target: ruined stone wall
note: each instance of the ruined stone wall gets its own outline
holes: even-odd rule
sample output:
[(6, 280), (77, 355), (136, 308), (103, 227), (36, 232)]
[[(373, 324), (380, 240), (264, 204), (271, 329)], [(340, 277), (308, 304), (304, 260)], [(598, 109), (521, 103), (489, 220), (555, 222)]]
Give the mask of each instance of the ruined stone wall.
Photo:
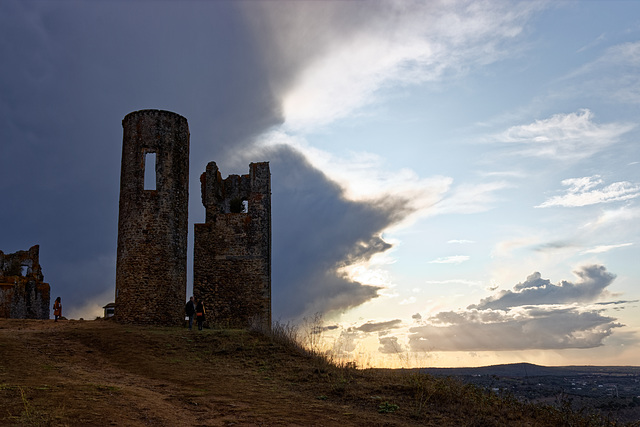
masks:
[[(121, 170), (116, 277), (115, 316), (118, 321), (124, 323), (178, 325), (184, 321), (184, 303), (186, 291), (188, 212), (189, 140), (188, 122), (185, 118), (172, 112), (156, 110), (143, 110), (129, 113), (123, 120), (123, 146)], [(145, 189), (145, 156), (155, 152), (155, 189)]]
[(11, 254), (5, 254), (0, 250), (0, 318), (43, 319), (49, 319), (50, 293), (50, 285), (43, 282), (44, 277), (39, 262), (39, 245), (34, 245), (27, 251), (21, 251)]
[(206, 209), (206, 219), (204, 224), (195, 224), (194, 237), (194, 297), (198, 300), (203, 300), (207, 309), (207, 320), (223, 327), (245, 327), (254, 321), (268, 329), (271, 325), (271, 203), (270, 172), (268, 162), (250, 163), (250, 174), (241, 176), (232, 175), (223, 180), (215, 162), (210, 162), (201, 177), (203, 203)]

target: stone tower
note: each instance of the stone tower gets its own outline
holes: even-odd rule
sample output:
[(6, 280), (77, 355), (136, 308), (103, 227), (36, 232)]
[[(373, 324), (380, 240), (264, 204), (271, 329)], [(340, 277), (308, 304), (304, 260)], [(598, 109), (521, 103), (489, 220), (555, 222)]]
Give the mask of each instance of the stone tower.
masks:
[(207, 320), (221, 327), (245, 327), (253, 323), (267, 329), (271, 328), (271, 202), (269, 162), (251, 163), (249, 175), (231, 175), (223, 180), (215, 162), (210, 162), (201, 177), (202, 201), (206, 209), (205, 224), (195, 224), (194, 237), (194, 298), (204, 301), (207, 312)]
[(186, 293), (188, 214), (189, 134), (187, 119), (175, 113), (157, 110), (142, 110), (127, 114), (123, 120), (123, 146), (121, 170), (116, 277), (115, 318), (122, 323), (177, 325), (184, 321), (184, 304)]

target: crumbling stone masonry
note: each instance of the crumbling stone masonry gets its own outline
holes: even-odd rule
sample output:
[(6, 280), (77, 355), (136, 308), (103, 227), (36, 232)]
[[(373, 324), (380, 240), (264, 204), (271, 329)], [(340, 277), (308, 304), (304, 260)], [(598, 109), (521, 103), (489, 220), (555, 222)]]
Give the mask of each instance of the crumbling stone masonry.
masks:
[(205, 224), (195, 224), (194, 237), (194, 297), (198, 300), (203, 300), (207, 309), (207, 319), (222, 327), (245, 327), (254, 322), (268, 330), (271, 325), (271, 202), (269, 162), (251, 163), (249, 175), (231, 175), (223, 180), (215, 162), (210, 162), (201, 177), (202, 201), (206, 209)]
[(34, 245), (27, 251), (21, 251), (11, 254), (5, 254), (0, 250), (0, 318), (41, 319), (49, 319), (50, 313), (49, 309), (50, 301), (50, 285), (43, 282), (43, 276), (39, 261), (39, 245)]
[(184, 321), (184, 303), (186, 292), (188, 215), (189, 133), (187, 119), (175, 113), (157, 110), (141, 110), (126, 115), (123, 120), (123, 146), (121, 170), (116, 275), (115, 319), (122, 323), (178, 325)]

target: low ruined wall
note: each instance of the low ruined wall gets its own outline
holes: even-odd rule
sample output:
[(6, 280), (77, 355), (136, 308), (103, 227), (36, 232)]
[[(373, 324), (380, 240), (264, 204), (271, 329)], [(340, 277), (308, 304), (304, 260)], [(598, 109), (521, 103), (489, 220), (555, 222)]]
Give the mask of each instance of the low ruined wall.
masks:
[(0, 250), (0, 317), (7, 318), (36, 319), (48, 319), (50, 315), (49, 309), (50, 303), (50, 285), (43, 282), (43, 276), (39, 262), (39, 246), (35, 245), (27, 251), (21, 251), (11, 254), (5, 254)]

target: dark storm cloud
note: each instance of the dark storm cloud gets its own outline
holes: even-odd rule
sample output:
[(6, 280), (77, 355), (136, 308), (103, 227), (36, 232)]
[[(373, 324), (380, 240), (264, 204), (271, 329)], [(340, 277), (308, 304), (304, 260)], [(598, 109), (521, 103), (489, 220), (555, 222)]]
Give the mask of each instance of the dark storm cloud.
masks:
[(379, 2), (373, 2), (364, 7), (357, 2), (246, 2), (243, 6), (244, 15), (255, 36), (256, 42), (260, 44), (259, 53), (264, 63), (268, 64), (268, 75), (271, 86), (276, 94), (284, 95), (296, 81), (297, 74), (307, 68), (317, 57), (326, 53), (331, 47), (345, 42), (361, 33), (362, 29), (377, 23), (378, 25), (392, 13), (399, 13), (396, 5)]
[(51, 284), (52, 294), (64, 297), (67, 315), (99, 297), (97, 304), (106, 304), (114, 287), (120, 165), (122, 134), (121, 119), (129, 112), (145, 108), (167, 109), (188, 117), (191, 134), (191, 217), (203, 217), (204, 210), (199, 202), (199, 176), (208, 162), (249, 141), (250, 137), (281, 121), (278, 104), (273, 96), (251, 34), (247, 29), (242, 13), (233, 3), (123, 2), (30, 2), (4, 1), (0, 4), (0, 161), (0, 191), (3, 201), (0, 217), (0, 248), (10, 253), (40, 243), (40, 257), (46, 281)]
[[(97, 307), (113, 300), (122, 131), (121, 120), (128, 112), (148, 108), (171, 110), (188, 118), (191, 137), (190, 172), (189, 283), (191, 279), (193, 224), (204, 220), (204, 209), (200, 201), (199, 176), (211, 159), (217, 162), (223, 175), (247, 173), (250, 161), (271, 161), (273, 201), (273, 303), (274, 319), (349, 308), (376, 297), (378, 287), (352, 281), (336, 270), (390, 248), (380, 237), (380, 231), (404, 213), (393, 210), (394, 200), (358, 204), (344, 199), (341, 189), (290, 147), (258, 153), (250, 147), (256, 136), (283, 121), (280, 102), (286, 89), (311, 58), (320, 53), (336, 34), (351, 34), (364, 19), (365, 8), (347, 7), (347, 14), (328, 7), (322, 22), (333, 22), (337, 30), (326, 40), (307, 44), (304, 38), (297, 39), (306, 49), (288, 49), (295, 27), (281, 33), (273, 11), (253, 2), (30, 2), (0, 1), (0, 161), (0, 189), (4, 205), (0, 212), (0, 249), (10, 253), (38, 243), (45, 280), (51, 284), (53, 295), (63, 297), (68, 316), (90, 303)], [(323, 33), (320, 25), (313, 34)]]
[(506, 309), (516, 306), (539, 304), (557, 304), (594, 301), (615, 278), (613, 274), (607, 272), (605, 267), (597, 265), (583, 267), (573, 273), (580, 279), (575, 283), (562, 281), (557, 285), (551, 284), (549, 280), (542, 279), (540, 273), (536, 272), (529, 276), (525, 282), (515, 285), (514, 291), (502, 291), (497, 295), (481, 300), (480, 304), (468, 306), (469, 309)]
[(269, 159), (272, 173), (273, 276), (272, 281), (273, 308), (275, 317), (293, 318), (318, 312), (325, 313), (335, 310), (342, 310), (359, 305), (377, 296), (378, 287), (352, 281), (339, 272), (338, 268), (345, 266), (349, 263), (367, 260), (374, 254), (389, 247), (379, 236), (380, 232), (396, 218), (397, 213), (391, 205), (356, 202), (346, 200), (340, 187), (329, 179), (320, 171), (311, 166), (301, 154), (289, 146), (279, 146), (260, 152), (264, 158)]

